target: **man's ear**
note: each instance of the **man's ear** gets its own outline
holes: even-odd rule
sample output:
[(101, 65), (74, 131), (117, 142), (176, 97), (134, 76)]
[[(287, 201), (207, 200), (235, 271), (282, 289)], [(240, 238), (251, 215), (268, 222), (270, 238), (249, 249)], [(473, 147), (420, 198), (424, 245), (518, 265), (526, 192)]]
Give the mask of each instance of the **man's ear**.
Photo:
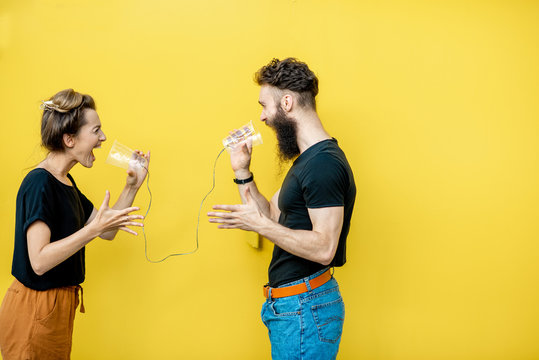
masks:
[(281, 106), (285, 112), (289, 112), (292, 110), (294, 103), (295, 99), (294, 98), (291, 94), (285, 94), (281, 99)]
[(75, 144), (75, 140), (74, 135), (70, 134), (63, 134), (63, 142), (66, 148), (72, 148)]

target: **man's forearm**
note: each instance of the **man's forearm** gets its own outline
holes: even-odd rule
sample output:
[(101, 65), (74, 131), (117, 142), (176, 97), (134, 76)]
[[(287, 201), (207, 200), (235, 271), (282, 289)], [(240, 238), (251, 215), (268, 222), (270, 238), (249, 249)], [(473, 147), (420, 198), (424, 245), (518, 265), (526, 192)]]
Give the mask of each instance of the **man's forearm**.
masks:
[(320, 232), (305, 230), (295, 230), (285, 227), (270, 219), (266, 219), (266, 221), (255, 229), (256, 232), (269, 240), (282, 249), (290, 253), (299, 257), (325, 265), (330, 264), (334, 256), (336, 249), (332, 240)]

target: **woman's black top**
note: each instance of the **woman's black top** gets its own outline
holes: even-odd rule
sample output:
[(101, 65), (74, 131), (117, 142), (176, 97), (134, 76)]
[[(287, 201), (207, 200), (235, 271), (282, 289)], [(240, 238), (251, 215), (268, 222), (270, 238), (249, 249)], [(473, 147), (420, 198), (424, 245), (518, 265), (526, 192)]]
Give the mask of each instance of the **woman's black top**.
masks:
[(94, 208), (93, 204), (79, 191), (71, 175), (67, 175), (74, 186), (64, 184), (43, 168), (36, 168), (28, 173), (20, 186), (16, 202), (16, 215), (15, 242), (12, 269), (12, 274), (23, 284), (27, 287), (36, 290), (45, 290), (60, 287), (77, 285), (83, 282), (85, 278), (85, 248), (83, 248), (55, 267), (40, 276), (35, 273), (31, 266), (29, 257), (26, 233), (30, 225), (39, 219), (49, 226), (51, 233), (50, 243), (69, 236), (84, 227)]

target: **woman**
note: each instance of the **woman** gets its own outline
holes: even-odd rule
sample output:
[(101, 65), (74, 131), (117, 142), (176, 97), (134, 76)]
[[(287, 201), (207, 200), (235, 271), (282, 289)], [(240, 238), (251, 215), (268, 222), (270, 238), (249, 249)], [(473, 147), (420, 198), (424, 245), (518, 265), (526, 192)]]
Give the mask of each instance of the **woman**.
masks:
[[(136, 150), (136, 155), (143, 159), (144, 167), (129, 168), (125, 187), (115, 205), (110, 209), (108, 190), (98, 211), (81, 192), (69, 172), (78, 162), (89, 169), (95, 160), (93, 149), (99, 148), (106, 139), (92, 97), (68, 89), (59, 92), (41, 106), (43, 110), (41, 129), (42, 144), (49, 152), (46, 158), (36, 168), (29, 172), (22, 182), (17, 196), (15, 242), (12, 270), (15, 280), (7, 292), (0, 308), (0, 349), (4, 360), (19, 359), (70, 359), (74, 317), (79, 301), (78, 290), (85, 277), (85, 246), (97, 237), (112, 240), (119, 229), (135, 235), (137, 234), (126, 226), (144, 226), (138, 220), (144, 217), (140, 215), (129, 215), (140, 208), (131, 206), (138, 190), (146, 176), (150, 156)], [(84, 312), (82, 298), (80, 312)]]

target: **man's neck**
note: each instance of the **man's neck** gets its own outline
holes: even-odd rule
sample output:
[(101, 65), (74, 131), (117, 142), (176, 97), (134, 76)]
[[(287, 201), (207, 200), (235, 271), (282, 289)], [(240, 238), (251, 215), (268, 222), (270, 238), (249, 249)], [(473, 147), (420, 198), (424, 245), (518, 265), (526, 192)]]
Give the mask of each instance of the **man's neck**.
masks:
[(314, 144), (324, 140), (331, 139), (331, 137), (324, 128), (316, 112), (314, 111), (303, 111), (298, 114), (295, 117), (297, 121), (297, 140), (300, 153), (302, 153)]

